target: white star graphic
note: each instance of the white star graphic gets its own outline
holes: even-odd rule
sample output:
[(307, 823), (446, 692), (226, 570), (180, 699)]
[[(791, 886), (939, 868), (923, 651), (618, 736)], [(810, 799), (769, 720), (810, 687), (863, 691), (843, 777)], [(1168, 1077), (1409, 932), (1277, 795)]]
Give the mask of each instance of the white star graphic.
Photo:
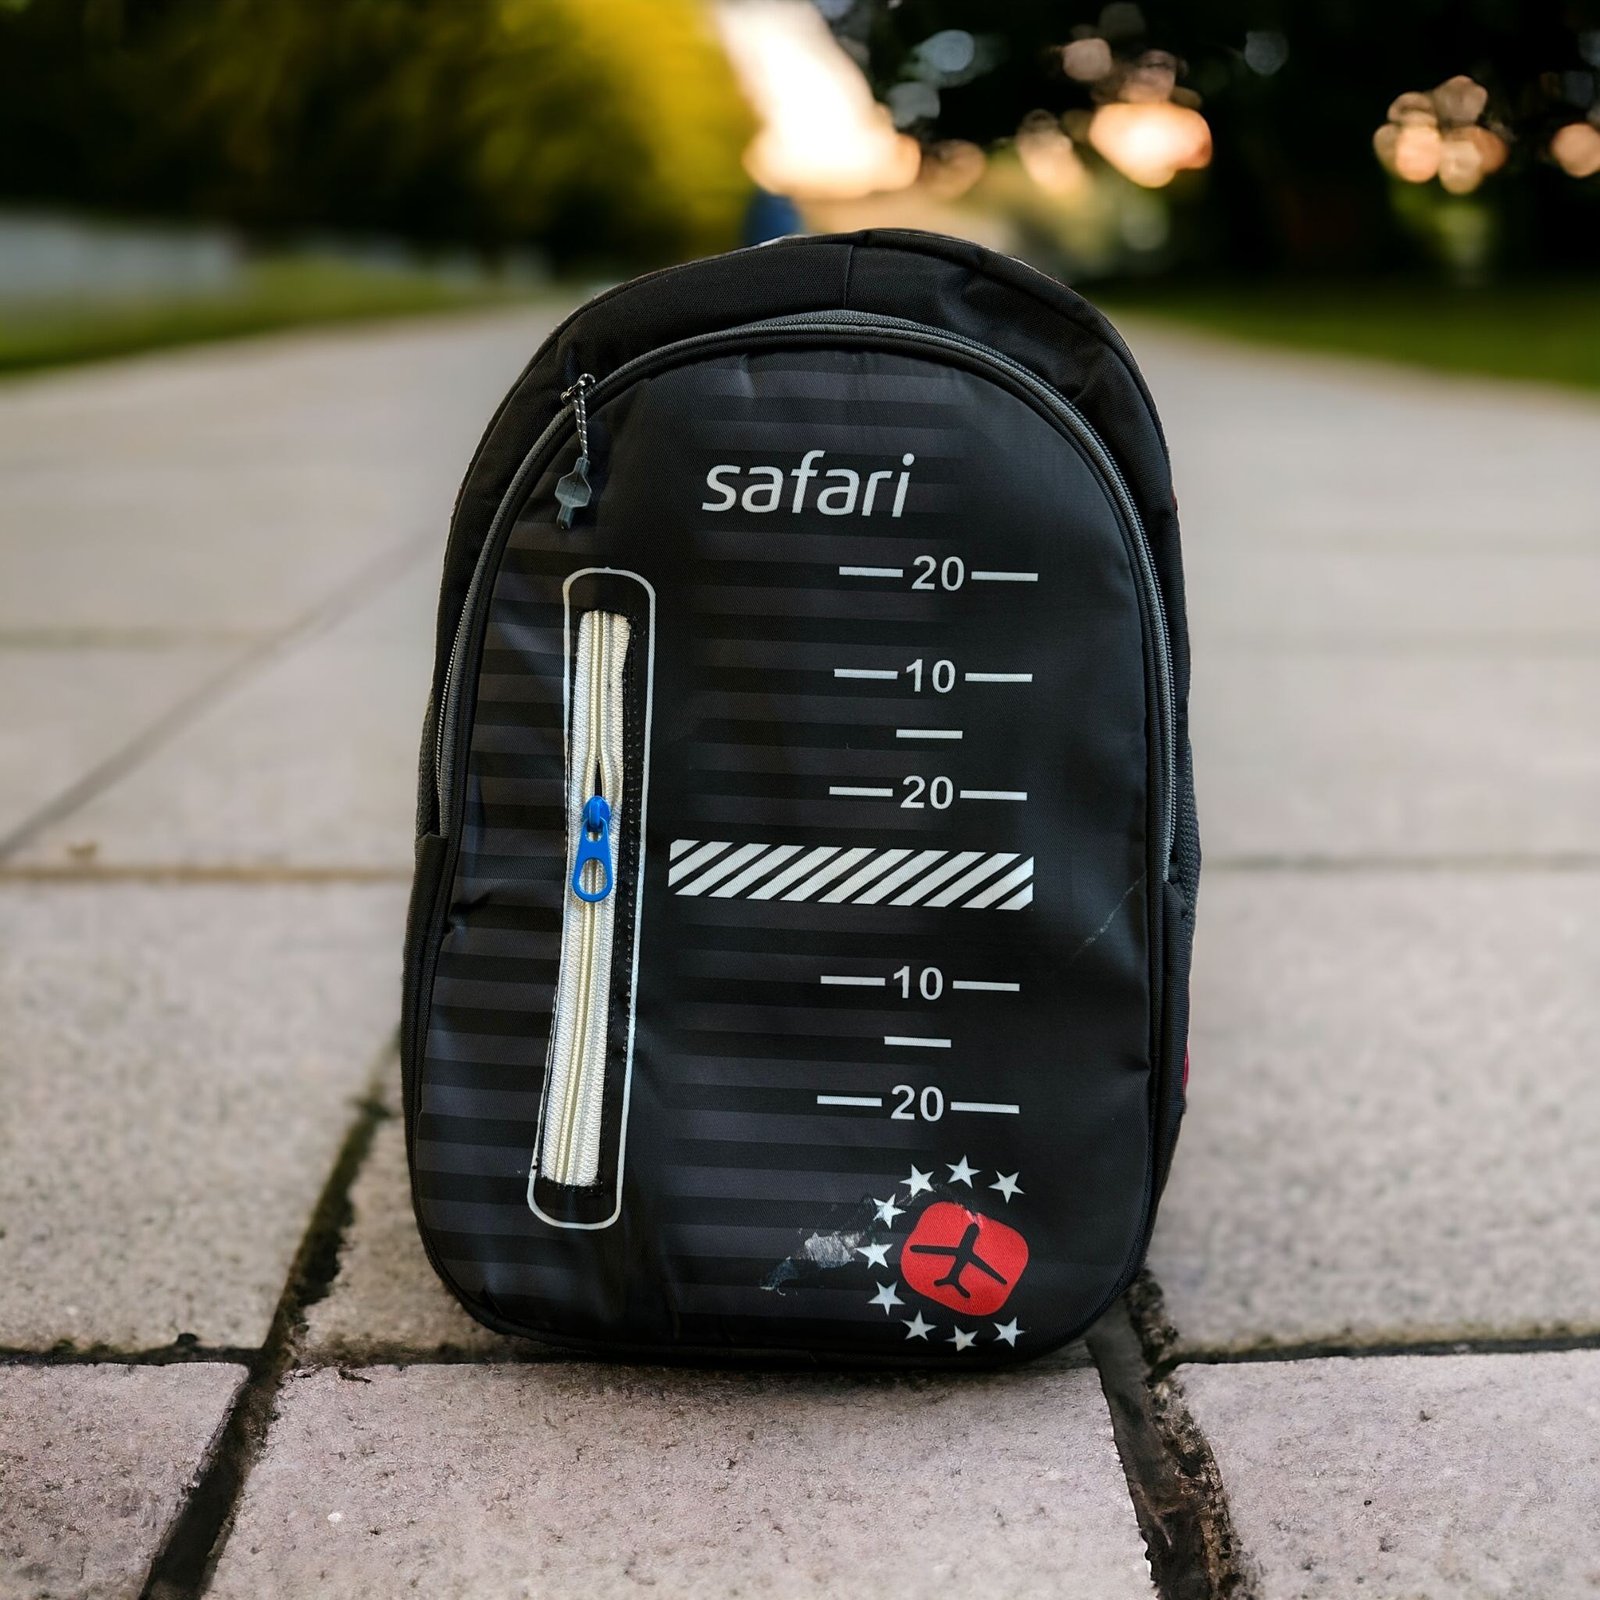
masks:
[(878, 1288), (878, 1294), (869, 1301), (870, 1305), (881, 1306), (885, 1311), (887, 1316), (894, 1307), (904, 1303), (896, 1293), (893, 1284), (880, 1284)]
[(1014, 1348), (1018, 1336), (1026, 1331), (1019, 1328), (1017, 1321), (1014, 1317), (1008, 1324), (994, 1323), (997, 1339), (1002, 1340)]
[(883, 1200), (873, 1199), (872, 1202), (876, 1208), (878, 1220), (892, 1226), (895, 1217), (903, 1213), (905, 1209), (895, 1205), (892, 1194), (889, 1199)]
[(857, 1252), (863, 1255), (869, 1265), (887, 1269), (888, 1265), (886, 1254), (889, 1246), (886, 1241), (865, 1246), (857, 1247)]
[(999, 1191), (1008, 1202), (1016, 1195), (1024, 1192), (1018, 1183), (1019, 1173), (1007, 1175), (996, 1172), (997, 1181), (988, 1185), (992, 1189)]
[(971, 1188), (973, 1179), (977, 1174), (977, 1169), (969, 1165), (964, 1155), (958, 1163), (949, 1166), (950, 1178), (951, 1183), (964, 1183)]
[(955, 1345), (957, 1352), (964, 1351), (973, 1345), (977, 1337), (975, 1332), (967, 1332), (958, 1328), (953, 1330), (951, 1342)]
[(913, 1165), (910, 1176), (902, 1181), (908, 1186), (908, 1198), (912, 1197), (921, 1192), (931, 1192), (931, 1172), (922, 1172)]
[(908, 1329), (907, 1339), (920, 1338), (926, 1340), (929, 1333), (935, 1325), (924, 1320), (918, 1310), (912, 1319), (902, 1319)]

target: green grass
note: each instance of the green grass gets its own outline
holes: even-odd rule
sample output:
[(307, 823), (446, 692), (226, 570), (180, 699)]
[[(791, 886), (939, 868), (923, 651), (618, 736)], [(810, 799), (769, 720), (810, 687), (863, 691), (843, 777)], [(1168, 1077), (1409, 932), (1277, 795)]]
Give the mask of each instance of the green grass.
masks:
[(211, 294), (101, 302), (0, 304), (0, 374), (120, 356), (153, 349), (262, 333), (304, 325), (377, 319), (529, 299), (529, 290), (459, 282), (419, 271), (373, 268), (312, 258), (266, 260), (245, 270), (236, 286)]
[(1312, 287), (1265, 285), (1258, 287), (1152, 288), (1106, 295), (1105, 307), (1114, 318), (1124, 314), (1173, 321), (1253, 342), (1373, 357), (1446, 371), (1539, 381), (1584, 388), (1600, 388), (1600, 286), (1519, 284), (1478, 289), (1454, 289), (1441, 286), (1351, 283)]

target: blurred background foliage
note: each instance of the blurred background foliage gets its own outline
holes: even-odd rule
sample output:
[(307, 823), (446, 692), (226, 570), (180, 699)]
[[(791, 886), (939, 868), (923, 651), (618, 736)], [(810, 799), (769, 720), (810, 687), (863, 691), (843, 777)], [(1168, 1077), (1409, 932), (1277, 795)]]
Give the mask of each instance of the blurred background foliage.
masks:
[[(1155, 108), (1192, 112), (1209, 136), (1200, 159), (1151, 186), (1166, 189), (1167, 220), (1152, 248), (1123, 255), (1123, 268), (1280, 276), (1446, 270), (1508, 273), (1593, 268), (1600, 259), (1600, 187), (1588, 180), (1600, 166), (1600, 133), (1595, 130), (1600, 13), (1570, 0), (1406, 0), (1400, 4), (1360, 4), (1342, 0), (1162, 0), (1067, 7), (1054, 0), (819, 0), (839, 37), (907, 130), (926, 143), (969, 141), (989, 150), (1033, 128), (1059, 128), (1090, 168), (1133, 170), (1111, 142), (1093, 137), (1108, 105), (1138, 106), (1155, 141)], [(950, 72), (929, 61), (930, 40), (972, 38), (975, 58)], [(1389, 124), (1414, 127), (1400, 170), (1377, 134)], [(1567, 129), (1565, 165), (1551, 150)]]
[(609, 259), (626, 263), (692, 255), (734, 243), (749, 187), (739, 157), (755, 126), (702, 6), (682, 0), (0, 0), (0, 193), (15, 199), (74, 203), (143, 214), (224, 219), (257, 232), (339, 229), (494, 249), (533, 242), (557, 265)]
[(441, 306), (534, 289), (549, 273), (593, 281), (803, 228), (922, 227), (982, 240), (1120, 304), (1153, 307), (1238, 334), (1399, 354), (1439, 364), (1600, 385), (1600, 0), (672, 0), (0, 0), (0, 368), (295, 321)]

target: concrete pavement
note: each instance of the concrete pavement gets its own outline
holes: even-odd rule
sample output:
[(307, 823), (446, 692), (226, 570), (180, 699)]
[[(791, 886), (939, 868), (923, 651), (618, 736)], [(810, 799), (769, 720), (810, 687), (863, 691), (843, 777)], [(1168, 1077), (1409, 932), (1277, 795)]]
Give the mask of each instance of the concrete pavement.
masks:
[(6, 384), (0, 402), (0, 1081), (0, 1595), (622, 1594), (991, 1594), (1539, 1597), (1600, 1594), (1592, 1543), (1600, 1373), (1600, 1080), (1591, 1069), (1599, 960), (1600, 648), (1600, 406), (1535, 390), (1259, 352), (1150, 329), (1128, 329), (1163, 409), (1184, 515), (1195, 653), (1194, 734), (1207, 862), (1196, 973), (1191, 1110), (1146, 1281), (1084, 1351), (985, 1380), (679, 1374), (572, 1363), (478, 1329), (432, 1279), (410, 1223), (393, 1089), (398, 946), (436, 573), (451, 496), (482, 421), (550, 319), (505, 314), (223, 347)]

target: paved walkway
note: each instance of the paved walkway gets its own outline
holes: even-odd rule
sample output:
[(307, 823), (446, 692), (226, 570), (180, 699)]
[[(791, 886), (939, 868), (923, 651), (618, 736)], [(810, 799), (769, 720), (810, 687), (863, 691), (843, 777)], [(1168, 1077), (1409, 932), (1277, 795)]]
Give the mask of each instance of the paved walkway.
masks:
[(1600, 1072), (1600, 845), (1600, 407), (1537, 392), (1272, 355), (1131, 329), (1167, 418), (1185, 516), (1196, 658), (1195, 737), (1208, 856), (1195, 996), (1193, 1105), (1147, 1279), (1081, 1348), (1008, 1376), (952, 1379), (685, 1373), (553, 1361), (475, 1327), (423, 1264), (405, 1200), (393, 1050), (415, 750), (443, 525), (477, 428), (544, 328), (531, 314), (225, 347), (0, 387), (0, 1483), (0, 1596), (445, 1596), (1049, 1596), (1056, 1600), (1600, 1596)]

